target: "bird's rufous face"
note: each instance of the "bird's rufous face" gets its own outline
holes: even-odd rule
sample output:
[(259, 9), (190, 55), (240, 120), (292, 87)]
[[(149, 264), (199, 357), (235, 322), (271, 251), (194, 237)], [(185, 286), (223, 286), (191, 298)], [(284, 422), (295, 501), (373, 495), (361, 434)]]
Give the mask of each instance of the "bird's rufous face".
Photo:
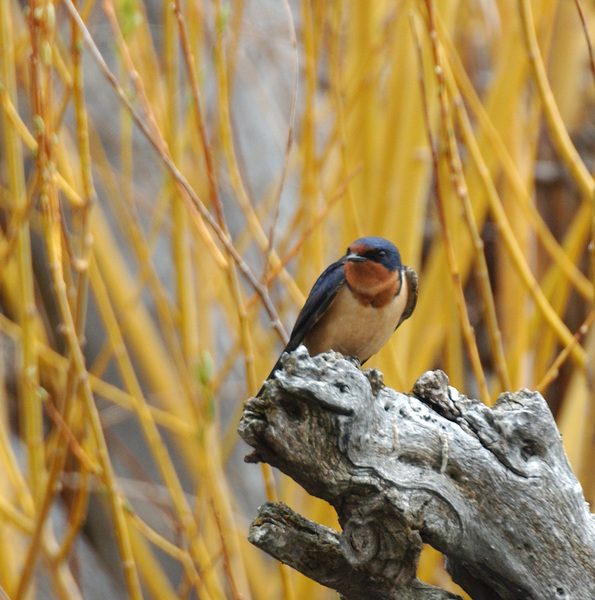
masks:
[(364, 260), (348, 259), (345, 264), (345, 274), (347, 282), (353, 291), (369, 296), (384, 292), (391, 295), (398, 293), (400, 286), (400, 278), (398, 269), (391, 272), (381, 261), (385, 256), (379, 250), (361, 243), (351, 245), (348, 249), (348, 255), (356, 255)]

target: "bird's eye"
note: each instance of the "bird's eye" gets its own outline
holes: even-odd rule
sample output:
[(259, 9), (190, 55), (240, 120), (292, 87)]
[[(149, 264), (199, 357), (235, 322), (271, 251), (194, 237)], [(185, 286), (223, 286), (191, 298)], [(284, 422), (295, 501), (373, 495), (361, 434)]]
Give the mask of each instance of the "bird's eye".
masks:
[(385, 250), (381, 249), (382, 250), (378, 250), (377, 255), (380, 258), (384, 258), (387, 256), (387, 252)]

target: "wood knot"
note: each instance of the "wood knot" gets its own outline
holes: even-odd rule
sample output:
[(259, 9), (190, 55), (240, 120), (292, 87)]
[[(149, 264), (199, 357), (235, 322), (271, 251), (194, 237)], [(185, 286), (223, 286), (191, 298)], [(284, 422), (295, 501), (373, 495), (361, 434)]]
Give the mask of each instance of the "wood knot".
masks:
[(360, 567), (375, 559), (378, 553), (380, 546), (380, 536), (377, 530), (377, 525), (373, 519), (367, 519), (363, 520), (352, 518), (344, 526), (340, 544), (344, 555), (348, 562), (354, 567)]

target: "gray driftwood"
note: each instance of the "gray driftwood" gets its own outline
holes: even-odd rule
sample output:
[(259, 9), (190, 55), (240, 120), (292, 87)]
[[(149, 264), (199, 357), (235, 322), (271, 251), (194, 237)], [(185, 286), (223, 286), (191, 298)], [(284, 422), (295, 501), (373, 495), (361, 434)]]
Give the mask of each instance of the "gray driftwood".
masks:
[(311, 358), (302, 346), (283, 359), (283, 366), (261, 396), (247, 401), (238, 432), (254, 449), (247, 461), (264, 461), (282, 470), (312, 494), (331, 503), (337, 511), (342, 533), (307, 520), (281, 504), (264, 504), (250, 528), (249, 541), (313, 579), (340, 592), (347, 600), (382, 599), (442, 599), (459, 597), (418, 581), (415, 574), (422, 541), (444, 553), (446, 567), (453, 579), (476, 600), (595, 600), (595, 522), (563, 450), (560, 435), (547, 405), (539, 394), (526, 391), (502, 394), (493, 409), (460, 394), (441, 371), (424, 373), (408, 396), (383, 386), (378, 370), (363, 371), (352, 362), (333, 352)]

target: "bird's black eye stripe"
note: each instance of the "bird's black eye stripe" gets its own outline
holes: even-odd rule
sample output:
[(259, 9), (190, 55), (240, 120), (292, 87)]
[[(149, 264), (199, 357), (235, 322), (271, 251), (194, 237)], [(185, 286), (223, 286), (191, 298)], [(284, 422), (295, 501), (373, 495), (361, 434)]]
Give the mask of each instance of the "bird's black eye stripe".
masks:
[(370, 250), (365, 253), (365, 256), (370, 259), (376, 261), (382, 260), (382, 259), (386, 258), (387, 254), (386, 250), (381, 249), (379, 250)]

